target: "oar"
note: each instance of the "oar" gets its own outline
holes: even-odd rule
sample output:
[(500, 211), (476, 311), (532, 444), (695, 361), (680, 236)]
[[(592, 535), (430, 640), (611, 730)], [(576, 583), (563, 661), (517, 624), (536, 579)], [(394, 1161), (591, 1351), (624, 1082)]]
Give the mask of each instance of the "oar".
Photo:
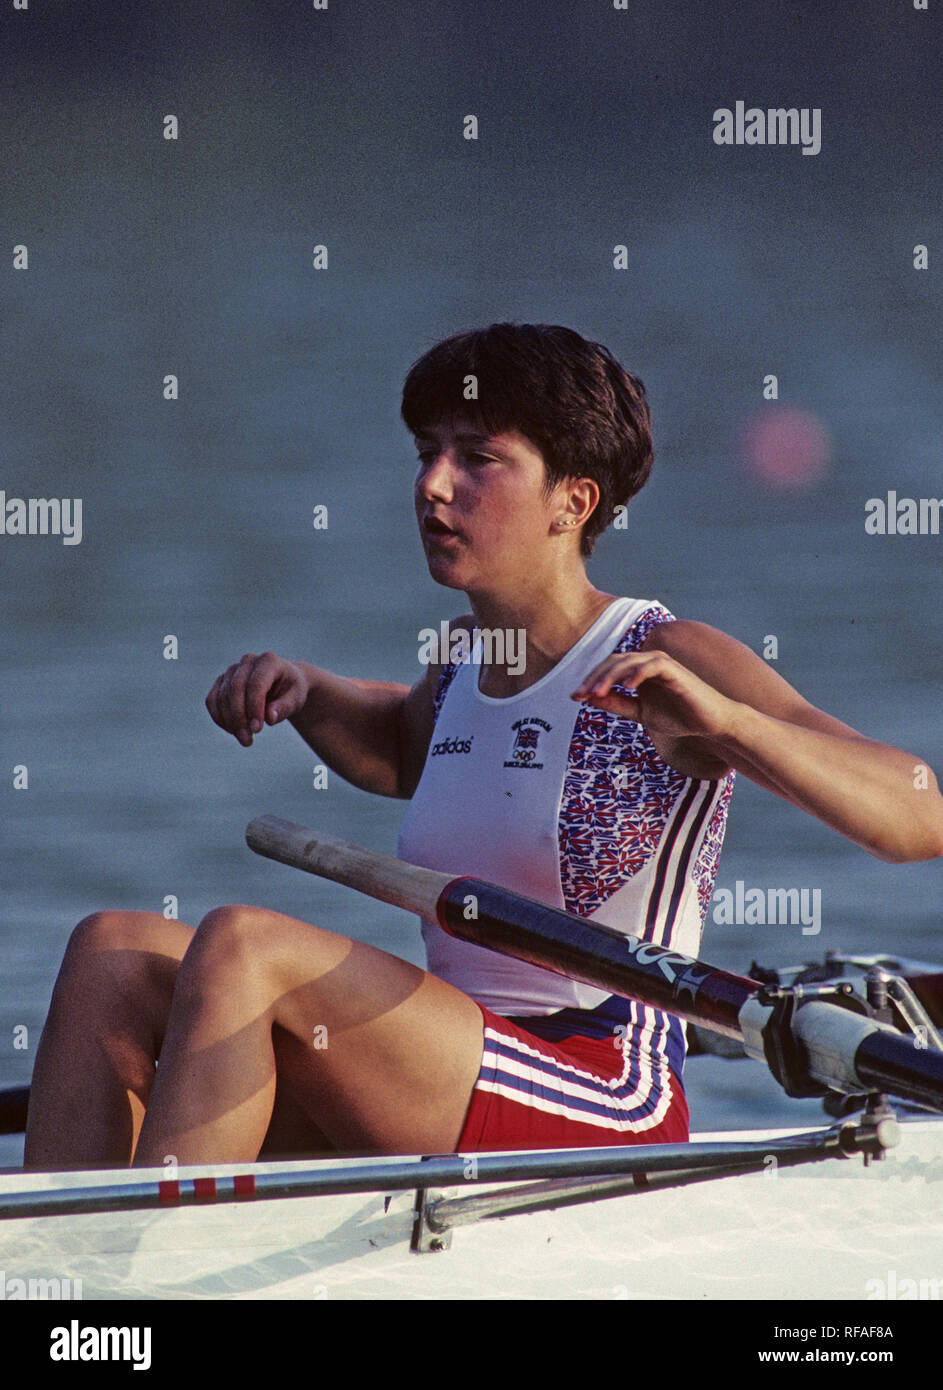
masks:
[[(559, 909), (552, 908), (477, 878), (453, 875), (413, 865), (276, 817), (264, 816), (251, 821), (246, 832), (247, 843), (257, 853), (345, 885), (433, 921), (454, 936), (607, 991), (662, 1009), (708, 1029), (742, 1040), (748, 1055), (765, 1062), (797, 1054), (803, 1071), (819, 1085), (849, 1094), (878, 1089), (943, 1111), (943, 1052), (920, 1047), (920, 1042), (850, 1008), (777, 989)], [(791, 1012), (776, 1006), (776, 998), (792, 1000)]]

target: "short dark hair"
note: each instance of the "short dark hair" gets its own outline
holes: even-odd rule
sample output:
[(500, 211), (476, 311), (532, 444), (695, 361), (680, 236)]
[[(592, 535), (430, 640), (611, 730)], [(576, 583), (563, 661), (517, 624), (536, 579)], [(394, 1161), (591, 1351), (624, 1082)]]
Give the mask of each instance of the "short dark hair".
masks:
[[(625, 369), (605, 346), (587, 340), (573, 330), (557, 325), (496, 323), (486, 328), (459, 333), (435, 345), (412, 365), (405, 380), (400, 414), (413, 435), (441, 420), (461, 418), (490, 434), (516, 430), (534, 443), (545, 460), (548, 493), (565, 478), (591, 477), (600, 488), (600, 501), (583, 527), (580, 552), (588, 557), (619, 504), (626, 504), (647, 481), (653, 461), (650, 412), (642, 381)], [(465, 378), (476, 377), (477, 399), (465, 399)]]

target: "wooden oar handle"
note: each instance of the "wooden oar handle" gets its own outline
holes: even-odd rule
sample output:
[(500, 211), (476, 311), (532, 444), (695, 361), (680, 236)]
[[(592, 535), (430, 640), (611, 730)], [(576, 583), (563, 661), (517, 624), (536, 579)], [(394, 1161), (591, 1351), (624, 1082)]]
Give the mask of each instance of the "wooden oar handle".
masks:
[(455, 876), (409, 864), (395, 858), (288, 821), (273, 815), (265, 815), (251, 821), (246, 830), (246, 840), (251, 849), (262, 855), (352, 888), (365, 894), (435, 921), (438, 897)]

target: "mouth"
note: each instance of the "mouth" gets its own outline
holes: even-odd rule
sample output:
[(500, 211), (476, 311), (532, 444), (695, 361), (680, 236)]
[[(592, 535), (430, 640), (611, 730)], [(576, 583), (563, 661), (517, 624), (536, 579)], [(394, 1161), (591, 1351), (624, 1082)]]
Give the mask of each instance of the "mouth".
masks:
[(449, 538), (458, 538), (459, 533), (438, 518), (431, 516), (425, 516), (422, 521), (421, 526), (423, 537), (428, 540), (437, 541), (443, 541)]

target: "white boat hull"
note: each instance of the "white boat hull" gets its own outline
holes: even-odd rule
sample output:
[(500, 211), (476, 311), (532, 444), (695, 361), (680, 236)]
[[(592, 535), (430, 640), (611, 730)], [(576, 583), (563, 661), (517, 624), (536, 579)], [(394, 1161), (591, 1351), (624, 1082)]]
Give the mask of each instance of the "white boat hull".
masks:
[[(943, 1296), (943, 1122), (903, 1123), (899, 1148), (867, 1169), (860, 1158), (735, 1177), (459, 1227), (446, 1252), (412, 1254), (413, 1192), (309, 1197), (154, 1210), (24, 1218), (0, 1222), (0, 1262), (6, 1299), (19, 1296), (17, 1281), (53, 1280), (59, 1283), (32, 1286), (86, 1299), (717, 1299), (792, 1300), (920, 1297), (903, 1281), (937, 1281), (936, 1298)], [(90, 1185), (128, 1180), (122, 1172), (3, 1174), (0, 1185), (6, 1191)], [(285, 1163), (187, 1169), (181, 1176), (224, 1174), (311, 1166)], [(768, 1139), (788, 1131), (694, 1136), (703, 1139)]]

